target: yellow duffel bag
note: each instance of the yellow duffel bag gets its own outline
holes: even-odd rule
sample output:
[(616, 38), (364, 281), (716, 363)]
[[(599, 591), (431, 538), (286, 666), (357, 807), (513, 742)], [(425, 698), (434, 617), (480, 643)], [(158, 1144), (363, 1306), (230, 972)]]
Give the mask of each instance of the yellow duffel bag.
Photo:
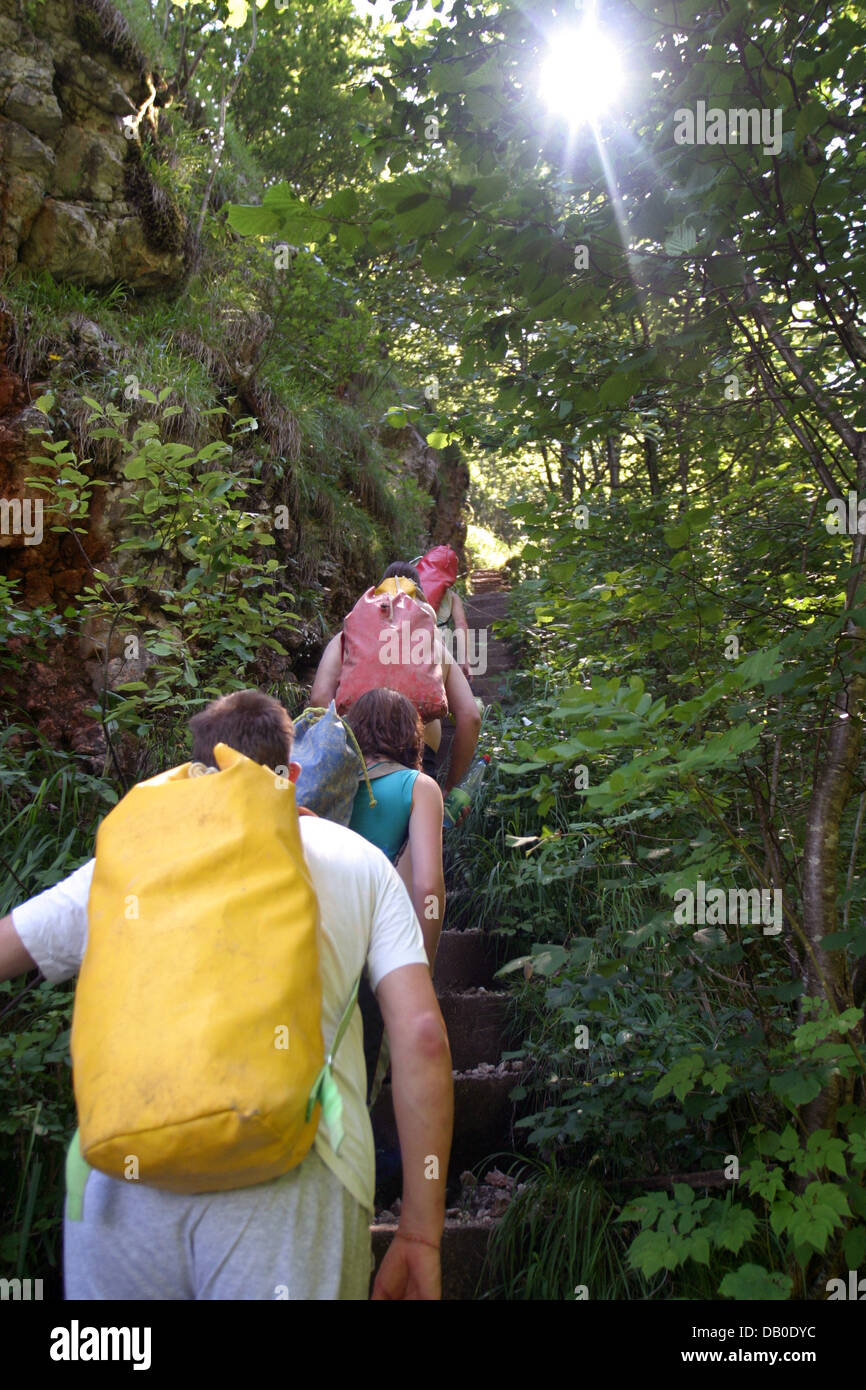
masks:
[[(99, 829), (89, 907), (88, 941), (75, 993), (71, 1046), (81, 1154), (88, 1164), (109, 1175), (179, 1192), (206, 1192), (246, 1186), (273, 1179), (299, 1163), (310, 1150), (323, 1104), (333, 1142), (339, 1143), (341, 1104), (323, 1049), (317, 901), (303, 856), (293, 784), (220, 743), (213, 751), (220, 771), (197, 777), (202, 765), (185, 764), (135, 786), (106, 817)], [(335, 1052), (355, 1000), (353, 994), (334, 1044)]]

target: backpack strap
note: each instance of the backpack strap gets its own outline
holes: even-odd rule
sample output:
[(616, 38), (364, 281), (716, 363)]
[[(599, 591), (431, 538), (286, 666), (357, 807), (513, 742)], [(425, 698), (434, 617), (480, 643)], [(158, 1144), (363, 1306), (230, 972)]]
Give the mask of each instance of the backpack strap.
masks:
[(92, 1168), (81, 1155), (79, 1130), (76, 1129), (67, 1153), (65, 1168), (66, 1198), (66, 1217), (71, 1221), (82, 1221), (84, 1192)]
[(315, 1103), (320, 1103), (334, 1152), (338, 1154), (344, 1135), (342, 1116), (343, 1106), (339, 1088), (333, 1076), (332, 1063), (349, 1024), (356, 1003), (361, 977), (359, 973), (341, 1018), (328, 1056), (311, 1089), (306, 1108), (306, 1121), (310, 1120)]
[[(367, 767), (367, 779), (370, 781), (389, 775), (397, 771), (413, 771), (405, 765), (392, 760), (383, 760), (379, 763), (373, 764)], [(363, 774), (359, 773), (358, 781), (362, 781)]]

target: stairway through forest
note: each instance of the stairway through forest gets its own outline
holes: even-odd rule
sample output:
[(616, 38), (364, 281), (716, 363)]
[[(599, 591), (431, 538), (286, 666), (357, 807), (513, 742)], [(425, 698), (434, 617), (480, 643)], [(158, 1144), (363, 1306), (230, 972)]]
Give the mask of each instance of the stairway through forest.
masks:
[[(492, 978), (495, 967), (493, 944), (481, 929), (450, 929), (447, 904), (445, 921), (434, 969), (434, 984), (449, 1036), (454, 1076), (454, 1131), (448, 1177), (446, 1222), (442, 1242), (442, 1298), (450, 1301), (474, 1298), (489, 1239), (508, 1198), (510, 1180), (496, 1170), (493, 1156), (512, 1147), (510, 1092), (518, 1082), (517, 1063), (503, 1063), (507, 992), (500, 990)], [(468, 626), (473, 633), (486, 633), (486, 670), (473, 679), (473, 692), (488, 704), (499, 698), (503, 674), (514, 667), (514, 656), (506, 643), (491, 632), (491, 625), (507, 613), (507, 586), (500, 571), (484, 570), (470, 575), (471, 594), (465, 601)], [(398, 1171), (380, 1178), (372, 1236), (377, 1269), (397, 1228), (401, 1177)], [(393, 1152), (398, 1144), (390, 1087), (384, 1086), (371, 1117), (377, 1151)], [(447, 767), (453, 727), (445, 725), (439, 767)]]

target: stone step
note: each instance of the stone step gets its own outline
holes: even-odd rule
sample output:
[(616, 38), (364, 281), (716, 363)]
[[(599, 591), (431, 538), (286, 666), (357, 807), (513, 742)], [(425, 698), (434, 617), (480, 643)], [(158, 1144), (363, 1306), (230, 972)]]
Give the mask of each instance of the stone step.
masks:
[(491, 679), (501, 683), (502, 677), (510, 673), (515, 667), (511, 659), (504, 662), (498, 659), (493, 660), (488, 659), (485, 670), (472, 673), (472, 692), (477, 694), (476, 686), (481, 682)]
[(488, 641), (486, 650), (479, 650), (477, 659), (470, 666), (470, 673), (475, 675), (475, 670), (480, 664), (485, 663), (489, 666), (493, 661), (512, 669), (515, 663), (512, 652), (503, 644), (496, 642)]
[(464, 604), (468, 627), (486, 627), (495, 622), (506, 619), (509, 613), (509, 606), (507, 595), (483, 595), (466, 599)]
[[(508, 1094), (520, 1081), (519, 1071), (491, 1071), (485, 1072), (456, 1073), (454, 1077), (454, 1122), (449, 1174), (455, 1178), (465, 1169), (469, 1168), (508, 1147), (513, 1105)], [(393, 1152), (399, 1148), (390, 1083), (382, 1088), (371, 1117), (376, 1148)]]
[(484, 629), (487, 633), (486, 653), (488, 658), (494, 654), (500, 657), (512, 657), (512, 653), (509, 645), (505, 639), (491, 633), (489, 627)]
[(486, 705), (502, 699), (504, 693), (501, 679), (497, 676), (479, 678), (473, 685), (473, 693), (479, 697)]
[(510, 591), (509, 586), (493, 577), (483, 578), (479, 576), (467, 586), (470, 596), (480, 596), (485, 597), (495, 595), (507, 595)]
[(452, 993), (473, 986), (488, 986), (492, 984), (495, 962), (485, 933), (477, 929), (462, 931), (445, 929), (441, 934), (434, 967), (434, 983), (438, 995)]
[(460, 993), (439, 994), (439, 1004), (447, 1030), (454, 1071), (463, 1072), (482, 1063), (498, 1063), (506, 1046), (506, 1038), (508, 992)]
[(494, 680), (498, 683), (513, 670), (513, 664), (510, 660), (504, 661), (493, 659), (486, 663), (485, 669), (474, 671), (472, 681), (472, 690), (474, 694), (478, 694), (476, 687), (479, 681)]
[[(446, 1218), (441, 1245), (442, 1301), (465, 1301), (474, 1299), (478, 1291), (478, 1285), (490, 1239), (499, 1221), (489, 1217), (463, 1221), (453, 1218)], [(394, 1225), (374, 1224), (370, 1227), (375, 1267), (370, 1286), (371, 1292), (375, 1276), (397, 1229)]]

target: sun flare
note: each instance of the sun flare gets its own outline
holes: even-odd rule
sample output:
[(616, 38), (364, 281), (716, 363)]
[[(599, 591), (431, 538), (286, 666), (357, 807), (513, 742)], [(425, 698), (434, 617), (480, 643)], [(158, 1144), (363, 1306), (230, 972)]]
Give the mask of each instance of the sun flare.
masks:
[(540, 84), (542, 96), (549, 109), (566, 118), (574, 125), (597, 118), (612, 104), (621, 89), (623, 77), (621, 60), (612, 41), (594, 25), (586, 24), (581, 28), (563, 33), (551, 41), (547, 56), (540, 69)]

